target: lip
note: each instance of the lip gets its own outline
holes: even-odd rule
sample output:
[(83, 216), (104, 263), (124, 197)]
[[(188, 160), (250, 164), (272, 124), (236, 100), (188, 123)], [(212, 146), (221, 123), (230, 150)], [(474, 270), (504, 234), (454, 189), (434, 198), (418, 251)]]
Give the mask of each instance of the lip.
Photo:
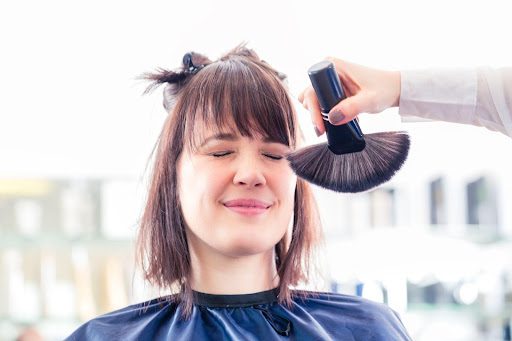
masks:
[(256, 199), (248, 198), (241, 198), (239, 199), (229, 200), (222, 203), (227, 208), (235, 212), (243, 215), (252, 216), (261, 214), (267, 211), (272, 204), (267, 202)]

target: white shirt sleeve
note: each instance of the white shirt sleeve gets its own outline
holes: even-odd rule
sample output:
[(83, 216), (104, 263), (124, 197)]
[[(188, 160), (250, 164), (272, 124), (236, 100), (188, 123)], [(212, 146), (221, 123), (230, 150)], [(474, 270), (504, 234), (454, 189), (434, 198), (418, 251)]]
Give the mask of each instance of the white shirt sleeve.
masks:
[(399, 113), (403, 119), (411, 116), (420, 117), (426, 119), (460, 123), (486, 127), (491, 130), (498, 131), (512, 137), (512, 68), (493, 69), (489, 68), (476, 68), (472, 69), (441, 69), (401, 71), (401, 90), (399, 108)]

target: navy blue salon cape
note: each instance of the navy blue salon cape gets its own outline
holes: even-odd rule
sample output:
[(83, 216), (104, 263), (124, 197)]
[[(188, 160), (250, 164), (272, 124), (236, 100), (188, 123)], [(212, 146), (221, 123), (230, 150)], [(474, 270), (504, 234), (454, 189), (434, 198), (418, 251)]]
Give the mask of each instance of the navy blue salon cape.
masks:
[(157, 299), (134, 305), (100, 316), (84, 324), (65, 340), (192, 340), (196, 341), (211, 340), (255, 340), (259, 341), (282, 340), (341, 340), (345, 341), (358, 340), (370, 341), (384, 340), (388, 341), (411, 340), (401, 321), (396, 313), (384, 304), (376, 303), (359, 297), (333, 293), (313, 292), (314, 296), (303, 298), (297, 295), (297, 291), (292, 290), (293, 306), (289, 309), (277, 303), (278, 288), (271, 290), (250, 294), (234, 295), (216, 295), (194, 292), (194, 305), (190, 320), (184, 320), (179, 317), (181, 307), (167, 300)]

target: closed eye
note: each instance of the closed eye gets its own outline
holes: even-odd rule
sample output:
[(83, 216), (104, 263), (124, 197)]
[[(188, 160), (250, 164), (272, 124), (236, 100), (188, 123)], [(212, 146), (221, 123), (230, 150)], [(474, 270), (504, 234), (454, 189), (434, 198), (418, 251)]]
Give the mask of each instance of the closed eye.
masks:
[[(232, 151), (218, 151), (220, 152), (215, 152), (208, 154), (211, 156), (218, 158), (224, 157), (229, 155), (233, 153)], [(264, 156), (272, 160), (279, 160), (283, 159), (283, 156), (274, 154), (267, 153), (263, 153)]]
[(279, 160), (283, 159), (283, 156), (272, 154), (271, 154), (266, 153), (262, 154), (269, 158), (273, 160)]
[(230, 151), (223, 151), (219, 152), (215, 152), (210, 154), (211, 156), (216, 157), (221, 157), (226, 156), (232, 154), (232, 152)]

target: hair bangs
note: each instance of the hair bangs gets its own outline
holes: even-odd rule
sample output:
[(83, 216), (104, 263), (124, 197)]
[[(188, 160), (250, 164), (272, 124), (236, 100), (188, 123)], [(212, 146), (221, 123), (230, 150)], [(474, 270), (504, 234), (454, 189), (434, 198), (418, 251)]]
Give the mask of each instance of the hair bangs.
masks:
[(297, 139), (296, 134), (297, 128), (292, 105), (283, 84), (276, 76), (259, 65), (240, 59), (231, 59), (210, 65), (199, 72), (189, 86), (185, 107), (185, 136), (190, 148), (195, 149), (206, 138), (205, 133), (237, 133), (245, 137), (255, 138), (259, 137), (295, 148)]

